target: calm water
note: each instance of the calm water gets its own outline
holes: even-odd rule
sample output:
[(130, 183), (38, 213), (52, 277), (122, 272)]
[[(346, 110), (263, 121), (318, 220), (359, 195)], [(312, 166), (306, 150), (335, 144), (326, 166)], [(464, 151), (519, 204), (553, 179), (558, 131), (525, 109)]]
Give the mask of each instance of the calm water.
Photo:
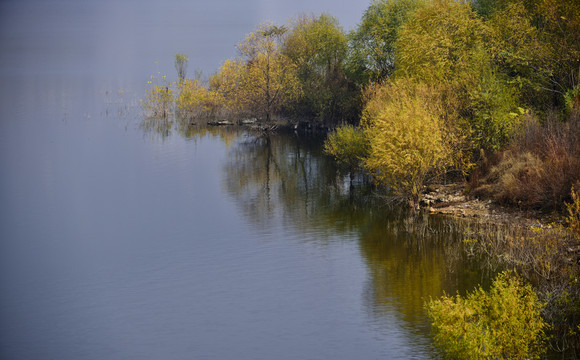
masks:
[(328, 1), (169, 2), (137, 1), (3, 1), (0, 8), (0, 359), (423, 359), (435, 357), (422, 304), (427, 297), (469, 288), (481, 280), (479, 273), (466, 266), (459, 250), (445, 243), (454, 233), (454, 223), (431, 217), (410, 218), (376, 203), (361, 183), (352, 191), (320, 149), (320, 139), (280, 134), (265, 138), (237, 130), (219, 131), (194, 128), (183, 134), (176, 129), (167, 136), (141, 131), (138, 101), (151, 74), (162, 72), (174, 77), (172, 55), (182, 51), (190, 56), (192, 67), (212, 72), (222, 59), (235, 55), (233, 45), (262, 20), (282, 20), (295, 13), (328, 11), (338, 16), (345, 27), (353, 27), (368, 4), (364, 1), (347, 6)]

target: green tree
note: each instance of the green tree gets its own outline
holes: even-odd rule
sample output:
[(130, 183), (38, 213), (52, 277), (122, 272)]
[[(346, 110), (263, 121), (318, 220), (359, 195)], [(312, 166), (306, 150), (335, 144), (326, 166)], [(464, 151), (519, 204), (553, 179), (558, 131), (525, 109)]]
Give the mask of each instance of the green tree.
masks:
[(502, 273), (496, 277), (489, 292), (485, 292), (481, 287), (463, 297), (459, 295), (453, 297), (445, 295), (440, 299), (430, 301), (425, 305), (432, 322), (436, 345), (443, 349), (449, 357), (459, 359), (537, 359), (545, 351), (544, 342), (544, 331), (548, 327), (540, 315), (542, 305), (535, 293), (529, 285), (524, 285), (521, 279), (508, 273)]
[(580, 78), (578, 70), (580, 66), (580, 2), (572, 0), (472, 0), (472, 4), (476, 11), (484, 17), (491, 30), (489, 39), (494, 58), (508, 73), (514, 82), (522, 86), (525, 91), (526, 100), (535, 107), (543, 111), (552, 107), (564, 107), (563, 98), (566, 92), (578, 85)]
[[(466, 148), (478, 155), (481, 148), (497, 150), (506, 144), (519, 120), (518, 116), (521, 112), (518, 108), (519, 94), (514, 85), (510, 84), (493, 62), (490, 53), (486, 48), (487, 44), (485, 25), (468, 4), (449, 0), (434, 0), (427, 5), (417, 10), (412, 19), (408, 21), (400, 33), (396, 46), (398, 65), (395, 76), (409, 76), (432, 86), (439, 86), (442, 92), (447, 120), (457, 132), (454, 136), (460, 140), (455, 148)], [(464, 145), (462, 139), (466, 139), (468, 143)]]
[(514, 1), (496, 9), (485, 21), (485, 30), (486, 48), (491, 55), (492, 61), (506, 78), (509, 83), (514, 85), (521, 92), (521, 98), (526, 106), (541, 109), (545, 108), (550, 103), (551, 93), (547, 91), (550, 87), (550, 52), (541, 39), (541, 33), (532, 23), (532, 19), (529, 13), (521, 2)]
[(297, 73), (302, 85), (303, 95), (294, 106), (298, 115), (302, 117), (313, 117), (336, 122), (352, 116), (353, 99), (357, 95), (349, 89), (349, 84), (344, 73), (344, 65), (347, 53), (347, 38), (335, 17), (324, 14), (317, 17), (309, 16), (302, 16), (295, 20), (291, 30), (284, 42), (284, 52), (297, 67)]
[(396, 61), (395, 49), (400, 29), (412, 16), (415, 10), (423, 6), (427, 2), (423, 0), (374, 0), (365, 12), (357, 29), (349, 34), (350, 53), (349, 60), (349, 71), (359, 84), (365, 84), (371, 81), (378, 81), (391, 75), (395, 69)]

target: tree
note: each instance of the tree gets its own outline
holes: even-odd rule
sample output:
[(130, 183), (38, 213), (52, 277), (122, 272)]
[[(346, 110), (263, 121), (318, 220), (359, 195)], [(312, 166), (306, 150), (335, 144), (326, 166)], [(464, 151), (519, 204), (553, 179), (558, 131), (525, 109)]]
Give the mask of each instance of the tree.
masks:
[(344, 65), (347, 53), (347, 38), (335, 17), (324, 14), (317, 17), (309, 16), (302, 16), (295, 20), (292, 28), (284, 42), (284, 52), (292, 61), (296, 65), (298, 77), (302, 85), (303, 95), (294, 106), (299, 116), (306, 117), (315, 117), (336, 122), (352, 116), (352, 98), (357, 97), (349, 88), (349, 84), (344, 73)]
[(519, 120), (520, 111), (518, 107), (520, 93), (506, 78), (492, 61), (492, 57), (487, 48), (486, 28), (483, 22), (468, 4), (449, 0), (435, 0), (416, 11), (400, 33), (396, 46), (398, 66), (394, 76), (410, 76), (431, 86), (438, 86), (442, 92), (448, 127), (455, 132), (456, 139), (467, 139), (468, 143), (462, 144), (462, 140), (454, 147), (469, 150), (474, 154), (480, 154), (480, 149), (497, 150), (506, 144)]
[(578, 85), (580, 81), (580, 2), (572, 0), (471, 0), (474, 9), (483, 16), (492, 31), (490, 37), (494, 59), (499, 61), (502, 66), (511, 70), (510, 76), (526, 90), (526, 100), (542, 111), (555, 106), (560, 107), (564, 106), (563, 98), (568, 91)]
[(209, 80), (209, 90), (215, 92), (219, 95), (222, 104), (229, 113), (239, 114), (247, 111), (247, 101), (248, 101), (243, 92), (243, 88), (247, 78), (247, 67), (244, 61), (238, 59), (234, 60), (227, 59), (217, 72), (212, 75)]
[(186, 72), (189, 59), (185, 54), (184, 54), (179, 53), (175, 54), (175, 67), (177, 71), (179, 80), (181, 81), (185, 80)]
[[(449, 161), (450, 155), (450, 150), (446, 140), (443, 119), (443, 111), (435, 88), (423, 84), (417, 83), (410, 79), (401, 78), (394, 81), (390, 81), (379, 87), (371, 104), (374, 109), (383, 108), (379, 111), (367, 111), (365, 121), (367, 128), (367, 135), (370, 146), (369, 154), (365, 161), (365, 166), (374, 174), (375, 178), (411, 200), (412, 205), (417, 205), (421, 195), (424, 182), (428, 174), (434, 173), (445, 168)], [(372, 103), (377, 101), (381, 106)]]
[(216, 113), (221, 103), (223, 102), (219, 92), (210, 90), (206, 87), (198, 80), (185, 80), (180, 82), (177, 86), (179, 93), (176, 100), (176, 105), (183, 115), (185, 115), (187, 119), (204, 117), (206, 118), (213, 117)]
[(403, 26), (412, 16), (415, 10), (423, 6), (427, 2), (423, 0), (375, 0), (365, 12), (357, 29), (349, 34), (350, 53), (349, 58), (349, 71), (359, 84), (365, 84), (370, 81), (375, 82), (390, 76), (394, 71), (396, 64), (396, 58), (395, 49), (400, 30)]
[(522, 99), (526, 107), (533, 107), (537, 109), (544, 109), (550, 102), (551, 94), (548, 90), (550, 86), (550, 68), (551, 58), (549, 48), (545, 46), (541, 38), (541, 33), (532, 23), (532, 19), (529, 13), (520, 1), (515, 1), (496, 8), (488, 17), (485, 22), (485, 30), (486, 48), (490, 53), (492, 61), (506, 78), (509, 83), (514, 85), (520, 91)]
[(264, 23), (254, 32), (247, 35), (246, 39), (237, 46), (245, 61), (245, 70), (239, 84), (239, 101), (245, 103), (251, 112), (265, 116), (267, 123), (271, 120), (273, 114), (281, 109), (282, 105), (296, 99), (300, 96), (301, 91), (296, 71), (296, 67), (288, 57), (281, 52), (281, 46), (286, 28)]
[(429, 301), (426, 305), (429, 316), (432, 320), (435, 343), (445, 351), (451, 358), (466, 359), (536, 359), (546, 350), (543, 346), (544, 334), (547, 325), (540, 315), (542, 305), (535, 293), (529, 285), (524, 285), (521, 279), (508, 273), (502, 273), (496, 277), (489, 292), (484, 291), (481, 287), (463, 297), (459, 295), (452, 297), (445, 295), (441, 299)]

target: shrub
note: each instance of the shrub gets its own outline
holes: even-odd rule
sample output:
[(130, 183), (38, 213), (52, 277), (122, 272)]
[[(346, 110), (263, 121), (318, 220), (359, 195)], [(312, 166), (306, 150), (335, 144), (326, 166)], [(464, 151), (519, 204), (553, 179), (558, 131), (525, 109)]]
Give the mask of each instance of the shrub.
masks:
[(352, 173), (355, 169), (360, 167), (364, 158), (368, 155), (369, 147), (368, 140), (365, 133), (362, 129), (347, 125), (339, 128), (334, 132), (330, 134), (325, 142), (324, 147), (325, 153), (334, 157), (338, 164), (348, 169)]
[(567, 214), (566, 221), (570, 229), (571, 230), (577, 233), (580, 233), (580, 195), (578, 191), (580, 183), (578, 181), (571, 191), (571, 202), (566, 205)]
[(542, 125), (535, 117), (529, 115), (518, 137), (513, 141), (508, 150), (503, 153), (502, 160), (496, 165), (491, 167), (490, 173), (482, 179), (485, 184), (475, 188), (475, 194), (493, 196), (497, 201), (536, 209), (563, 210), (564, 202), (570, 200), (571, 188), (580, 178), (580, 113), (575, 111), (567, 122), (549, 119)]
[(549, 324), (550, 346), (557, 351), (578, 351), (580, 347), (580, 290), (578, 283), (580, 268), (577, 264), (580, 249), (578, 239), (578, 234), (574, 234), (563, 226), (556, 224), (540, 225), (536, 222), (501, 220), (493, 223), (485, 222), (472, 222), (465, 233), (464, 242), (470, 255), (485, 260), (486, 270), (491, 271), (508, 268), (515, 269), (524, 277), (533, 281), (535, 290), (543, 303), (542, 318)]
[(173, 96), (174, 91), (171, 86), (165, 80), (165, 76), (161, 76), (161, 83), (155, 76), (151, 76), (151, 80), (147, 83), (153, 85), (145, 90), (146, 96), (143, 105), (148, 114), (148, 116), (154, 118), (167, 119), (172, 109), (174, 99)]
[(521, 279), (504, 272), (498, 275), (494, 281), (489, 291), (485, 291), (480, 287), (463, 297), (459, 295), (452, 297), (445, 295), (440, 300), (432, 300), (425, 304), (432, 322), (435, 342), (447, 355), (453, 358), (464, 359), (531, 359), (538, 358), (545, 351), (544, 342), (544, 332), (547, 326), (540, 315), (542, 305), (535, 293), (529, 285), (524, 285)]

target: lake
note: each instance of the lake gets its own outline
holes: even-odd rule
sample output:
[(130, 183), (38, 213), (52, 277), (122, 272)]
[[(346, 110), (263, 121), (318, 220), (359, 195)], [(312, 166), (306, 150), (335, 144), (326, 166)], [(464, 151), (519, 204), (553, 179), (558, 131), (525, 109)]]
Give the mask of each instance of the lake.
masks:
[(423, 303), (428, 298), (470, 289), (488, 279), (475, 265), (469, 265), (457, 240), (462, 225), (450, 219), (425, 215), (413, 216), (384, 204), (363, 181), (356, 181), (351, 189), (347, 176), (339, 173), (330, 159), (321, 153), (322, 138), (291, 133), (257, 134), (242, 129), (193, 127), (161, 134), (142, 130), (143, 115), (139, 104), (150, 75), (165, 74), (174, 79), (173, 55), (180, 51), (190, 56), (190, 73), (196, 69), (209, 74), (226, 58), (235, 56), (234, 45), (260, 22), (270, 19), (280, 22), (292, 14), (327, 11), (337, 16), (346, 29), (353, 28), (369, 3), (360, 1), (346, 6), (327, 1), (213, 1), (22, 1), (0, 2), (0, 331), (0, 359), (426, 359), (439, 357), (432, 345)]

